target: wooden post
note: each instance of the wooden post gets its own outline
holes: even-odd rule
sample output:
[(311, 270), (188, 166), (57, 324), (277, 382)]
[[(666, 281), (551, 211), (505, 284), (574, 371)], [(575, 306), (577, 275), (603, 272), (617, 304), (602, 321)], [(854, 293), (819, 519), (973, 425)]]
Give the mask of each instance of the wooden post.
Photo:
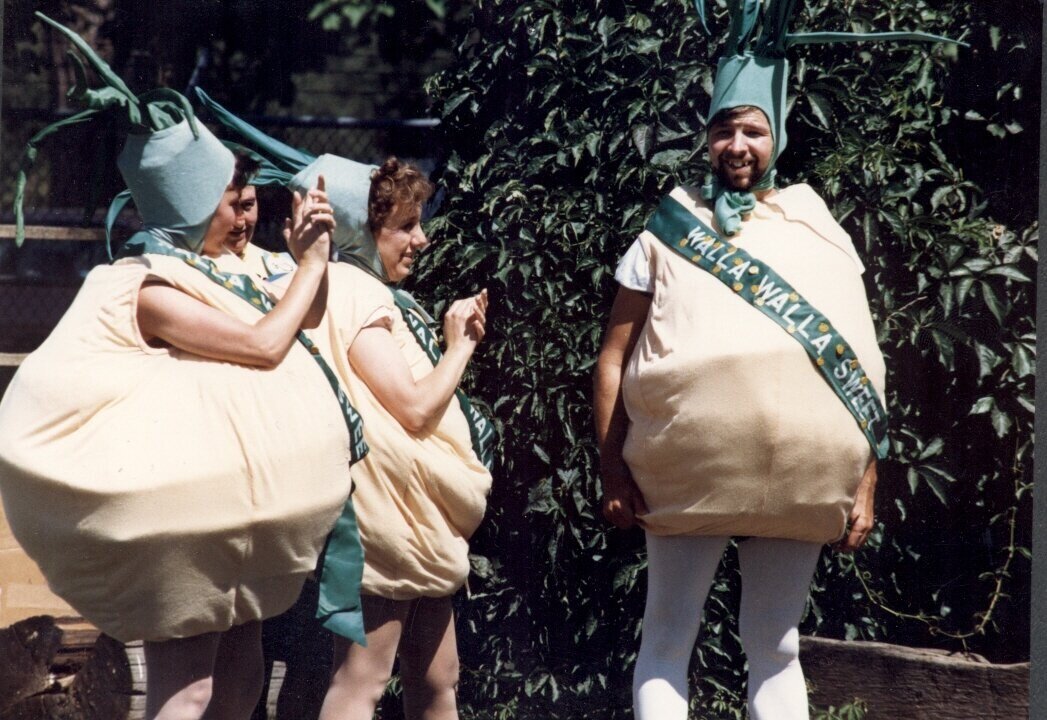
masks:
[[(66, 635), (51, 616), (38, 616), (20, 622), (0, 631), (0, 720), (126, 720), (134, 691), (131, 667), (123, 644), (92, 629), (75, 628)], [(55, 668), (71, 666), (76, 668), (75, 674), (55, 678)]]
[(6, 717), (6, 710), (22, 700), (45, 690), (49, 686), (51, 664), (61, 644), (62, 633), (51, 617), (43, 616), (23, 620), (8, 628), (0, 629), (0, 717)]
[(804, 637), (801, 641), (801, 661), (810, 689), (811, 701), (818, 706), (840, 706), (861, 698), (868, 706), (867, 720), (1022, 720), (1030, 717), (1028, 702), (1029, 663), (1000, 665), (939, 650), (912, 648), (875, 642), (849, 641)]
[[(1038, 411), (1034, 420), (1035, 440), (1042, 450), (1034, 456), (1034, 496), (1031, 595), (1030, 648), (1033, 677), (1040, 677), (1039, 682), (1032, 682), (1030, 688), (1030, 718), (1047, 718), (1047, 656), (1047, 454), (1043, 453), (1047, 445), (1047, 365), (1043, 360), (1047, 355), (1047, 260), (1037, 265), (1037, 366), (1035, 392), (1035, 404)], [(1040, 111), (1040, 177), (1047, 173), (1047, 112)], [(1039, 227), (1043, 236), (1043, 229), (1047, 227), (1047, 187), (1041, 182), (1039, 197)], [(1047, 7), (1042, 11), (1042, 51), (1047, 51)], [(1047, 244), (1037, 241), (1037, 248), (1040, 253), (1047, 251)], [(1042, 88), (1047, 90), (1047, 75), (1043, 75)]]

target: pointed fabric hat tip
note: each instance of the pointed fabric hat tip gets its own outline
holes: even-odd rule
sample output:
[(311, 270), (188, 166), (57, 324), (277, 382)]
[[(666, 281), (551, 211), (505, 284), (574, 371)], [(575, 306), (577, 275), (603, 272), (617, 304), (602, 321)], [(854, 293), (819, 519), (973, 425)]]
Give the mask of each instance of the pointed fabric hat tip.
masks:
[(328, 153), (316, 157), (305, 151), (296, 149), (270, 136), (231, 112), (213, 99), (198, 86), (195, 90), (199, 100), (224, 127), (236, 135), (235, 143), (262, 157), (267, 163), (253, 181), (257, 185), (280, 185), (303, 195), (315, 186), (319, 176), (323, 175), (326, 182), (326, 192), (335, 215), (336, 225), (333, 235), (333, 241), (341, 257), (366, 270), (384, 282), (388, 280), (368, 224), (368, 202), (371, 174), (376, 168), (371, 165)]
[[(35, 159), (39, 143), (63, 127), (92, 120), (102, 113), (125, 113), (131, 127), (116, 163), (132, 192), (147, 232), (164, 241), (179, 244), (193, 251), (199, 250), (211, 219), (233, 175), (236, 159), (206, 128), (196, 124), (192, 109), (186, 98), (170, 88), (161, 88), (136, 95), (119, 76), (77, 33), (37, 11), (36, 17), (67, 38), (71, 45), (91, 66), (103, 83), (100, 89), (88, 88), (85, 64), (73, 53), (73, 65), (77, 81), (69, 96), (77, 102), (87, 106), (85, 110), (49, 125), (31, 138), (24, 154), (21, 170), (26, 177)], [(24, 180), (21, 193), (16, 194), (15, 218), (23, 218)]]

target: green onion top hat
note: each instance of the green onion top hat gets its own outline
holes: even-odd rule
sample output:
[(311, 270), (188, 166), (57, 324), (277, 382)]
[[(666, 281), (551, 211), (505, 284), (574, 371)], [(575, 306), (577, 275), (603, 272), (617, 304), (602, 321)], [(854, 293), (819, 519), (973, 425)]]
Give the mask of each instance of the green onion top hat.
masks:
[[(762, 27), (759, 35), (755, 36), (756, 25), (760, 22), (762, 0), (727, 0), (731, 20), (724, 54), (718, 61), (711, 106), (708, 115), (710, 119), (722, 110), (743, 106), (752, 106), (761, 110), (768, 120), (775, 146), (765, 175), (748, 191), (736, 191), (722, 187), (715, 177), (711, 177), (702, 190), (703, 198), (714, 202), (714, 215), (721, 231), (728, 235), (736, 234), (741, 227), (741, 216), (754, 208), (756, 200), (752, 191), (766, 190), (775, 186), (777, 161), (787, 144), (785, 125), (787, 84), (789, 68), (786, 53), (789, 47), (799, 44), (869, 41), (926, 41), (965, 44), (945, 37), (919, 32), (850, 33), (844, 32), (788, 33), (787, 26), (798, 5), (802, 5), (801, 0), (768, 0), (762, 14)], [(706, 36), (711, 36), (706, 19), (705, 0), (695, 0), (700, 25)]]
[(328, 198), (334, 212), (336, 227), (332, 239), (339, 252), (339, 258), (362, 268), (385, 282), (389, 281), (368, 224), (368, 199), (372, 173), (377, 167), (331, 154), (324, 154), (316, 157), (305, 151), (293, 148), (267, 135), (230, 112), (208, 96), (201, 88), (195, 88), (198, 97), (219, 122), (237, 136), (236, 143), (246, 148), (262, 162), (262, 168), (252, 181), (255, 185), (281, 185), (304, 194), (315, 185), (318, 175), (324, 175)]
[(116, 163), (142, 216), (145, 232), (160, 239), (199, 252), (207, 228), (232, 177), (235, 166), (235, 157), (206, 127), (196, 121), (188, 99), (173, 90), (163, 88), (136, 95), (78, 35), (37, 11), (38, 17), (62, 33), (87, 60), (106, 85), (99, 89), (88, 89), (83, 62), (70, 51), (77, 77), (76, 83), (69, 93), (71, 98), (87, 106), (86, 110), (49, 126), (32, 137), (27, 145), (17, 181), (15, 197), (16, 241), (20, 244), (24, 237), (23, 202), (27, 171), (35, 160), (40, 142), (63, 127), (88, 121), (103, 113), (118, 114), (128, 136)]

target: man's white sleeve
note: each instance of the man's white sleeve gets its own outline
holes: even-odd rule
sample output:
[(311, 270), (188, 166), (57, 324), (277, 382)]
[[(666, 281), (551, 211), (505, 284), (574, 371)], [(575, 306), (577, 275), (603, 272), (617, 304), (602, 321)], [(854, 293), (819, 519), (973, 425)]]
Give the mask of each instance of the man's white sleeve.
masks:
[(654, 294), (654, 283), (650, 268), (650, 260), (640, 240), (636, 239), (630, 246), (619, 262), (615, 274), (615, 279), (620, 285), (629, 289), (650, 294)]

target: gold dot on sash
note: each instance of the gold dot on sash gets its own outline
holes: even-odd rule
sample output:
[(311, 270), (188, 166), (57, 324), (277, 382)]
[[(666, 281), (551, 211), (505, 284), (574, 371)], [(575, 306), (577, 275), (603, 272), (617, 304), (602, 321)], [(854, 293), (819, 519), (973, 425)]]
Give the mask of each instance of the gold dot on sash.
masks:
[(740, 265), (744, 262), (742, 258), (736, 258), (732, 261), (735, 266), (739, 266)]
[(845, 350), (845, 346), (843, 344), (839, 344), (837, 345), (836, 345), (835, 349), (837, 356), (841, 356), (844, 354)]
[(701, 255), (697, 255), (692, 256), (691, 261), (694, 263), (698, 263), (703, 259)]
[(752, 293), (757, 293), (759, 290), (759, 286), (754, 284), (754, 285), (749, 286)]
[(320, 352), (319, 348), (317, 346), (313, 345), (314, 346), (309, 347), (309, 352), (314, 355), (318, 355)]
[(234, 286), (233, 285), (231, 281), (227, 279), (223, 282), (223, 286), (230, 289)]
[(681, 248), (687, 245), (687, 238), (685, 237), (680, 240), (678, 244)]
[(867, 377), (863, 375), (860, 379), (860, 384), (865, 385), (867, 385), (869, 381)]
[(192, 266), (195, 264), (193, 259), (189, 257), (183, 257), (183, 261), (188, 265)]
[(860, 426), (864, 431), (868, 426), (868, 421), (864, 419), (859, 422)]
[(715, 275), (719, 274), (721, 270), (721, 266), (717, 265), (715, 265), (712, 269), (712, 273)]
[(823, 366), (825, 363), (825, 361), (823, 357), (818, 357), (816, 360), (816, 364), (819, 366)]
[(744, 288), (743, 284), (739, 282), (735, 282), (732, 286), (732, 288), (735, 292), (739, 292)]
[(761, 306), (762, 306), (766, 303), (762, 297), (759, 297), (754, 301), (756, 305)]
[(859, 366), (857, 359), (853, 359), (850, 361), (850, 365), (851, 369), (857, 369)]
[(733, 245), (729, 244), (725, 246), (728, 252), (733, 254), (737, 250)]
[(719, 241), (715, 241), (713, 245), (713, 249), (718, 249), (723, 246), (723, 243)]
[(758, 267), (753, 265), (749, 267), (748, 272), (753, 275), (757, 275), (760, 271)]
[(261, 300), (258, 298), (252, 298), (251, 301), (252, 303), (257, 305), (261, 305)]
[(796, 332), (796, 326), (792, 324), (791, 324), (786, 328), (788, 333), (793, 334)]
[(794, 302), (798, 301), (799, 297), (797, 293), (795, 292), (791, 292), (789, 296), (790, 301)]
[(829, 323), (821, 322), (818, 327), (819, 331), (824, 333), (829, 331), (830, 326), (827, 324)]

